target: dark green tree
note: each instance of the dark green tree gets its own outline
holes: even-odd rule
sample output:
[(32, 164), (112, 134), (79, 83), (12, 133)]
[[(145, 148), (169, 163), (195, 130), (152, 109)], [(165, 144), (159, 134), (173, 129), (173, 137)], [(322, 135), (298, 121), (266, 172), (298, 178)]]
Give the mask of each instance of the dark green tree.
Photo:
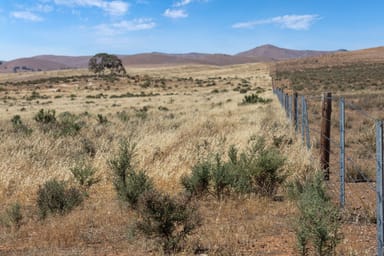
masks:
[(112, 74), (126, 74), (126, 71), (123, 65), (121, 60), (115, 55), (113, 55), (105, 53), (98, 53), (89, 60), (88, 65), (89, 70), (97, 74), (103, 74), (107, 71), (109, 71), (111, 75)]

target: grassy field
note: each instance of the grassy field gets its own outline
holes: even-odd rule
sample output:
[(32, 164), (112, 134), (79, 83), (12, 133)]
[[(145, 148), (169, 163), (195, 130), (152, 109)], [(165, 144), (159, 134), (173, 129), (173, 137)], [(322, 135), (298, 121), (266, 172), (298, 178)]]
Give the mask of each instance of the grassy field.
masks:
[[(136, 213), (120, 204), (117, 198), (108, 161), (116, 156), (121, 138), (132, 138), (137, 144), (135, 165), (146, 172), (152, 178), (157, 189), (175, 195), (183, 191), (179, 177), (190, 172), (193, 164), (216, 153), (225, 153), (231, 144), (243, 150), (252, 136), (258, 135), (265, 136), (269, 144), (277, 136), (285, 136), (287, 126), (276, 103), (241, 105), (245, 95), (257, 93), (266, 98), (272, 98), (270, 78), (267, 65), (256, 64), (221, 68), (202, 66), (196, 66), (130, 69), (128, 78), (120, 78), (115, 81), (94, 78), (84, 71), (39, 74), (5, 75), (1, 77), (0, 103), (1, 129), (1, 161), (0, 198), (2, 202), (2, 224), (0, 228), (0, 251), (2, 255), (156, 255), (163, 254), (158, 245), (142, 236), (130, 234)], [(278, 255), (292, 255), (295, 248), (294, 236), (288, 222), (295, 210), (289, 201), (278, 201), (256, 196), (232, 197), (220, 202), (209, 196), (198, 203), (203, 223), (189, 239), (181, 255), (196, 254), (200, 250), (211, 255), (260, 255), (271, 253)], [(43, 221), (39, 219), (36, 205), (37, 191), (48, 179), (55, 178), (75, 184), (71, 168), (80, 162), (90, 164), (97, 172), (100, 182), (92, 186), (84, 203), (66, 215), (50, 217)], [(82, 125), (80, 130), (68, 135), (65, 131), (46, 131), (33, 119), (40, 110), (54, 110), (58, 120), (69, 113)], [(284, 168), (287, 171), (295, 167), (302, 170), (308, 162), (294, 160), (299, 157), (289, 151), (301, 152), (300, 145), (283, 145), (280, 149), (293, 156)], [(19, 229), (7, 221), (7, 210), (16, 202), (20, 204), (23, 217)], [(23, 129), (10, 121), (19, 114)]]
[[(264, 137), (266, 145), (277, 150), (285, 160), (279, 172), (286, 179), (272, 196), (261, 196), (254, 192), (246, 195), (232, 193), (221, 201), (210, 194), (193, 201), (201, 217), (201, 225), (189, 236), (179, 255), (299, 255), (295, 233), (295, 224), (298, 218), (296, 203), (288, 199), (286, 183), (297, 180), (304, 180), (317, 167), (310, 159), (310, 153), (302, 147), (301, 141), (297, 139), (272, 93), (269, 66), (262, 64), (249, 64), (225, 67), (199, 66), (187, 66), (128, 69), (129, 77), (111, 78), (96, 78), (84, 70), (21, 74), (5, 74), (0, 77), (0, 153), (0, 198), (2, 205), (0, 212), (0, 255), (164, 255), (157, 241), (135, 231), (137, 212), (119, 201), (114, 186), (114, 177), (109, 162), (118, 155), (120, 141), (126, 137), (138, 144), (133, 163), (137, 169), (144, 170), (152, 180), (157, 190), (175, 196), (184, 192), (180, 180), (183, 175), (190, 174), (193, 166), (220, 153), (227, 162), (227, 152), (232, 144), (241, 152), (248, 150), (255, 138)], [(88, 189), (88, 195), (78, 207), (64, 215), (57, 214), (41, 220), (36, 202), (38, 191), (49, 179), (56, 178), (76, 187), (77, 183), (70, 169), (80, 164), (86, 164), (94, 169), (99, 182)], [(357, 226), (347, 222), (344, 227), (346, 232), (344, 241), (337, 250), (342, 255), (372, 255), (372, 232), (361, 241), (354, 234), (362, 230)], [(58, 122), (53, 126), (45, 125), (37, 116), (41, 108), (45, 114), (54, 112)], [(257, 95), (256, 99), (262, 99), (260, 103), (246, 104), (246, 96)], [(17, 219), (16, 212), (20, 212), (23, 218)], [(20, 209), (14, 211), (16, 203), (20, 205)]]

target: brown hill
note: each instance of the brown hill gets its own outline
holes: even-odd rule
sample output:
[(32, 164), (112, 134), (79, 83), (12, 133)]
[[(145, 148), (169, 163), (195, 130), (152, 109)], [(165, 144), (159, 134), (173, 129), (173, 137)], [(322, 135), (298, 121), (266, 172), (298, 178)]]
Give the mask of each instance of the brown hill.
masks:
[[(324, 51), (311, 51), (307, 50), (303, 51), (280, 48), (272, 45), (264, 45), (235, 55), (219, 54), (190, 53), (184, 54), (149, 53), (130, 55), (119, 55), (125, 66), (131, 66), (175, 65), (198, 64), (221, 66), (259, 62), (279, 61), (281, 64), (288, 60), (289, 65), (311, 65), (315, 66), (323, 63), (338, 63), (360, 61), (370, 62), (373, 61), (383, 61), (384, 55), (384, 47), (381, 47), (351, 52), (339, 51), (330, 52)], [(87, 68), (90, 56), (66, 56), (42, 55), (28, 58), (22, 58), (10, 61), (0, 63), (0, 73), (27, 71), (44, 71), (64, 69)]]
[(227, 65), (241, 64), (245, 63), (258, 62), (259, 60), (255, 58), (244, 57), (240, 56), (235, 56), (223, 54), (205, 54), (199, 53), (177, 54), (151, 53), (146, 53), (144, 54), (131, 55), (125, 56), (121, 56), (123, 63), (128, 66), (133, 65), (133, 66), (142, 65), (148, 65), (187, 64), (201, 64), (222, 66)]
[(334, 52), (329, 51), (323, 51), (301, 50), (294, 50), (281, 48), (271, 45), (262, 45), (264, 46), (257, 47), (253, 49), (239, 53), (236, 56), (256, 58), (266, 61), (273, 61), (289, 59), (304, 58), (304, 57), (317, 56), (332, 53)]
[(303, 68), (315, 68), (327, 66), (340, 66), (352, 64), (357, 63), (384, 63), (384, 47), (375, 47), (377, 48), (372, 48), (347, 52), (343, 51), (335, 52), (335, 53), (318, 56), (304, 58), (277, 62), (280, 70), (297, 70)]

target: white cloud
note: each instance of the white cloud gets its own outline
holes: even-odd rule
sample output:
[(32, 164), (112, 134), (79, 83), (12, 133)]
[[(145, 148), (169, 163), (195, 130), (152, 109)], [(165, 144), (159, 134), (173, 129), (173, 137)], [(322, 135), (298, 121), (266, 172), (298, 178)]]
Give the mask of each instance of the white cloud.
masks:
[(122, 34), (128, 31), (133, 31), (148, 30), (153, 28), (156, 27), (156, 24), (152, 19), (148, 18), (139, 18), (141, 19), (136, 19), (128, 21), (122, 21), (117, 23), (109, 24), (102, 24), (95, 27), (99, 34), (101, 34), (105, 36), (110, 36), (120, 34)]
[(118, 23), (113, 24), (113, 27), (124, 30), (129, 31), (133, 31), (146, 30), (154, 28), (156, 25), (156, 24), (152, 19), (146, 18), (142, 18), (138, 19), (135, 19), (131, 21), (122, 21)]
[(191, 3), (193, 1), (191, 0), (182, 0), (180, 1), (175, 3), (174, 6), (175, 7), (180, 7), (185, 6)]
[(166, 9), (164, 13), (162, 14), (166, 17), (176, 19), (180, 18), (184, 18), (188, 17), (188, 12), (187, 14), (185, 10), (177, 9), (179, 10), (176, 10)]
[(11, 13), (11, 16), (18, 19), (22, 19), (35, 22), (38, 22), (43, 20), (43, 18), (29, 11), (16, 11)]
[(118, 0), (111, 1), (99, 0), (54, 0), (55, 3), (59, 5), (77, 6), (86, 7), (96, 7), (101, 9), (113, 16), (119, 16), (123, 15), (128, 12), (129, 8), (129, 4), (127, 2)]
[(173, 4), (174, 7), (181, 7), (186, 6), (192, 3), (193, 2), (207, 2), (210, 0), (181, 0)]
[(232, 25), (232, 28), (241, 29), (250, 29), (255, 27), (259, 25), (270, 24), (274, 24), (278, 25), (282, 28), (290, 29), (295, 30), (308, 30), (314, 22), (315, 22), (320, 19), (319, 15), (285, 15), (283, 16), (279, 16), (268, 19), (236, 23), (236, 24)]
[(41, 4), (39, 4), (37, 5), (32, 9), (38, 12), (48, 13), (53, 11), (53, 7), (49, 5)]

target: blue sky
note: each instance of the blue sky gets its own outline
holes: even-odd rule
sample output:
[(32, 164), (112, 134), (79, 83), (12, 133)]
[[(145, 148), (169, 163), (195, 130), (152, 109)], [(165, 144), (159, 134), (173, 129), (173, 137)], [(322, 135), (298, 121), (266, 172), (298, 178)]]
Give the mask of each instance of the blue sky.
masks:
[(184, 53), (191, 52), (218, 53), (234, 54), (264, 44), (273, 44), (281, 47), (295, 49), (335, 50), (343, 48), (351, 50), (367, 48), (384, 45), (384, 0), (224, 0), (34, 0), (0, 0), (0, 61), (43, 54), (70, 55), (93, 55), (99, 52), (105, 52), (117, 54), (132, 54), (146, 52)]

